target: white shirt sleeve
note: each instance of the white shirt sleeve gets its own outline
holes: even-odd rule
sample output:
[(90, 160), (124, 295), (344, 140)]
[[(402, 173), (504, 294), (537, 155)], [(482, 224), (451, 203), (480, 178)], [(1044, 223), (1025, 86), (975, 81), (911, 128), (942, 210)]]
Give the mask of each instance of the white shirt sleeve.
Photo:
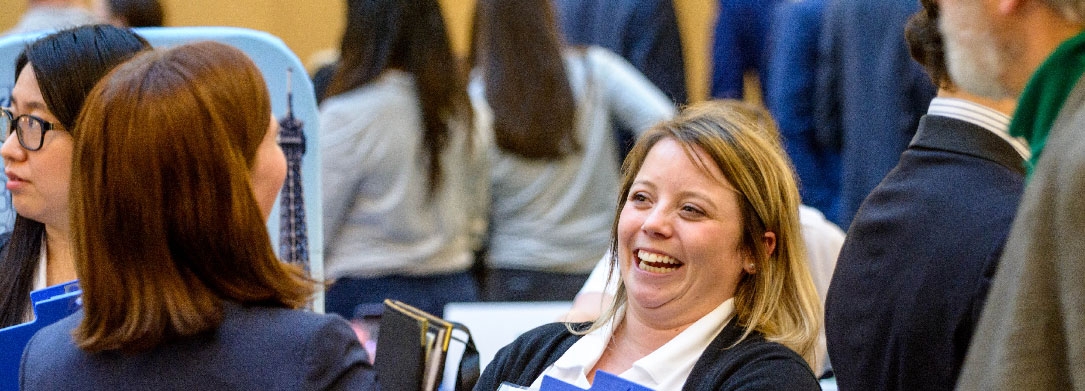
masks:
[(589, 73), (600, 93), (604, 94), (609, 110), (619, 122), (630, 128), (639, 135), (658, 122), (672, 118), (676, 111), (675, 103), (670, 101), (663, 92), (625, 60), (616, 54), (600, 47), (589, 47), (587, 53)]
[(616, 259), (611, 256), (611, 252), (608, 250), (593, 269), (578, 295), (588, 293), (597, 293), (614, 294), (617, 289), (617, 285), (619, 274), (619, 268), (615, 264), (613, 268), (610, 267), (611, 261)]

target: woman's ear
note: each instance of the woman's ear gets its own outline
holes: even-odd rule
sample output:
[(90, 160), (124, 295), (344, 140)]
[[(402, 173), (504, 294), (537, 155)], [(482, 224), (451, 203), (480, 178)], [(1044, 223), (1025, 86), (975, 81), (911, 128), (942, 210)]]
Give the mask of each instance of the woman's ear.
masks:
[(771, 257), (774, 252), (776, 244), (776, 240), (775, 233), (770, 231), (765, 233), (762, 239), (764, 247), (766, 251), (765, 258)]
[[(766, 251), (765, 258), (769, 258), (773, 253), (775, 249), (776, 242), (775, 233), (771, 232), (766, 232), (762, 239), (764, 247)], [(756, 274), (757, 270), (756, 263), (750, 260), (742, 268), (749, 274)]]

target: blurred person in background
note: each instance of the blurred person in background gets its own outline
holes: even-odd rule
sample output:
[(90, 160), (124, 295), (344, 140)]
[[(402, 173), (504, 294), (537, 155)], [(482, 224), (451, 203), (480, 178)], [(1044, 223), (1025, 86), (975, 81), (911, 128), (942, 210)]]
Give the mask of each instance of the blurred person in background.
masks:
[(471, 271), (479, 239), (484, 231), (489, 197), (487, 139), (476, 132), (473, 111), (463, 76), (452, 53), (440, 7), (436, 0), (347, 0), (347, 24), (341, 42), (340, 59), (320, 105), (325, 273), (334, 282), (325, 295), (326, 311), (351, 318), (359, 305), (381, 303), (386, 297), (402, 301), (440, 317), (446, 303), (478, 301), (478, 285)]
[[(616, 53), (627, 61), (665, 94), (676, 105), (686, 104), (689, 100), (687, 87), (684, 52), (674, 1), (669, 0), (553, 0), (561, 33), (566, 44), (576, 46), (598, 46)], [(619, 150), (619, 165), (635, 141), (637, 133), (619, 121), (612, 122)]]
[(0, 34), (0, 36), (17, 34), (36, 31), (49, 30), (56, 30), (102, 22), (99, 18), (86, 8), (83, 0), (27, 0), (27, 9), (14, 27)]
[(913, 137), (921, 116), (925, 113), (936, 90), (923, 69), (911, 59), (903, 35), (905, 23), (919, 8), (918, 0), (826, 0), (821, 29), (816, 71), (816, 91), (813, 97), (816, 138), (819, 145), (831, 154), (840, 155), (839, 205), (830, 207), (828, 217), (840, 227), (847, 229), (860, 204), (898, 162), (900, 155)]
[(121, 27), (160, 27), (164, 25), (165, 16), (162, 4), (159, 0), (94, 0), (92, 10), (102, 21)]
[(640, 133), (673, 115), (674, 105), (640, 73), (613, 52), (597, 46), (567, 47), (562, 42), (550, 0), (481, 0), (476, 4), (471, 61), (473, 68), (470, 93), (485, 124), (492, 130), (491, 206), (482, 298), (489, 301), (552, 301), (571, 300), (607, 247), (607, 227), (613, 223), (612, 209), (619, 176), (617, 143), (612, 128), (612, 119)]

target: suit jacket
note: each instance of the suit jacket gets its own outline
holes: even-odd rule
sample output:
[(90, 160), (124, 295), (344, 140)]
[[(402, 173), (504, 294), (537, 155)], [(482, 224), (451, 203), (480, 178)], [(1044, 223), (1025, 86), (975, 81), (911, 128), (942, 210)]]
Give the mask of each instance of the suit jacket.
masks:
[(77, 348), (70, 333), (82, 319), (82, 311), (39, 331), (31, 340), (23, 354), (20, 375), (21, 390), (37, 390), (311, 390), (338, 389), (378, 390), (374, 372), (367, 360), (367, 356), (350, 327), (342, 318), (296, 310), (240, 306), (227, 302), (222, 325), (214, 331), (161, 345), (147, 352), (127, 354), (117, 352), (89, 353)]
[(767, 69), (765, 69), (764, 102), (777, 121), (783, 145), (794, 166), (799, 182), (799, 189), (804, 204), (815, 207), (827, 216), (837, 216), (839, 211), (841, 158), (838, 148), (828, 148), (818, 142), (814, 116), (816, 93), (816, 72), (818, 57), (817, 50), (823, 12), (827, 0), (782, 1), (776, 8), (771, 25), (769, 36)]
[(625, 58), (673, 101), (680, 104), (688, 102), (682, 46), (673, 2), (664, 0), (554, 0), (564, 37), (569, 45), (595, 45), (605, 47)]
[(959, 383), (961, 390), (1085, 390), (1085, 252), (1085, 196), (1085, 77), (1077, 81), (1049, 134), (1045, 148), (1033, 170), (991, 291), (992, 298), (983, 313)]
[[(732, 346), (742, 335), (743, 329), (731, 320), (705, 350), (695, 364), (682, 390), (820, 390), (820, 386), (807, 364), (797, 353), (777, 343), (766, 341), (760, 333), (754, 332), (737, 345)], [(499, 351), (492, 362), (488, 365), (475, 387), (476, 391), (495, 391), (504, 382), (510, 382), (526, 387), (562, 356), (581, 336), (569, 332), (564, 323), (551, 323), (527, 332)], [(591, 324), (584, 323), (572, 326), (579, 330), (584, 330)]]
[(988, 130), (964, 121), (940, 116), (924, 116), (915, 137), (898, 164), (864, 202), (855, 217), (840, 254), (826, 303), (826, 333), (830, 357), (840, 390), (951, 390), (954, 386), (1019, 201), (1024, 182), (1024, 159), (1006, 142)]
[(828, 217), (842, 227), (848, 227), (854, 214), (866, 196), (896, 164), (914, 134), (919, 119), (925, 112), (936, 91), (925, 71), (911, 59), (902, 35), (906, 20), (918, 10), (919, 2), (911, 0), (827, 0), (819, 47), (817, 92), (815, 96), (818, 143), (840, 152), (842, 161), (840, 202), (838, 213)]
[[(755, 71), (760, 77), (761, 86), (766, 86), (768, 52), (767, 45), (770, 26), (774, 9), (781, 0), (719, 0), (718, 13), (715, 26), (712, 53), (711, 97), (716, 98), (742, 99), (744, 95), (744, 76), (747, 71)], [(763, 88), (763, 95), (769, 91)]]

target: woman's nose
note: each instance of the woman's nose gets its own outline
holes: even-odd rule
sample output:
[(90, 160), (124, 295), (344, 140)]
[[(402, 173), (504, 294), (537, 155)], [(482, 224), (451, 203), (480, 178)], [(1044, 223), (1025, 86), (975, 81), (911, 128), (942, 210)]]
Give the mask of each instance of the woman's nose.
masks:
[(642, 225), (642, 230), (651, 236), (660, 237), (669, 237), (673, 232), (673, 228), (671, 219), (673, 215), (665, 208), (658, 206), (649, 211)]
[(9, 161), (13, 161), (25, 160), (26, 152), (19, 143), (16, 132), (12, 132), (3, 142), (2, 146), (0, 146), (0, 157), (2, 157), (5, 162)]

